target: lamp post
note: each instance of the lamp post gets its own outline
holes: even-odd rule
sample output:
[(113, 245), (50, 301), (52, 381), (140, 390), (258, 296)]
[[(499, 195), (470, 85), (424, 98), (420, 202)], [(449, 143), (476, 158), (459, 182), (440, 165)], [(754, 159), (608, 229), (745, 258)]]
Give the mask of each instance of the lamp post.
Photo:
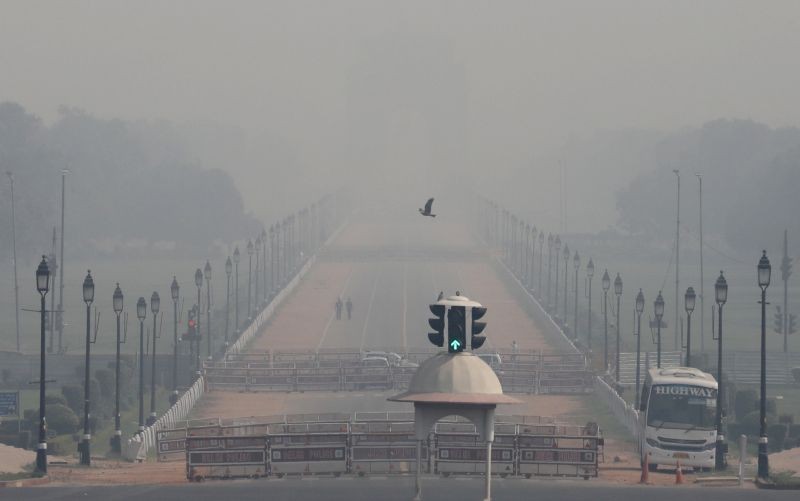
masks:
[(543, 248), (545, 240), (544, 232), (540, 230), (539, 235), (539, 248), (540, 246), (539, 259), (538, 286), (537, 294), (540, 299), (542, 298), (542, 294), (543, 286), (542, 288), (543, 272)]
[(696, 295), (693, 287), (688, 287), (685, 293), (685, 309), (687, 316), (687, 327), (686, 350), (686, 367), (691, 367), (691, 315), (695, 308), (696, 299)]
[(114, 435), (110, 438), (111, 451), (118, 454), (121, 453), (121, 427), (120, 404), (120, 346), (122, 342), (121, 337), (121, 329), (120, 316), (123, 310), (123, 294), (117, 282), (116, 288), (113, 294), (113, 307), (116, 317), (116, 346), (115, 369), (115, 428)]
[(531, 233), (532, 236), (531, 241), (530, 270), (529, 280), (527, 286), (528, 290), (533, 291), (534, 287), (535, 261), (536, 254), (535, 250), (537, 238), (537, 228), (533, 225)]
[(211, 314), (210, 281), (211, 279), (211, 273), (212, 269), (208, 260), (207, 261), (204, 268), (204, 274), (206, 283), (207, 299), (207, 320), (206, 324), (207, 340), (207, 355), (210, 360), (212, 357), (211, 328), (210, 316)]
[(561, 247), (561, 241), (560, 236), (557, 235), (554, 239), (555, 268), (555, 273), (554, 295), (553, 308), (556, 319), (558, 318), (558, 310), (559, 288), (559, 262)]
[(635, 301), (635, 309), (637, 316), (637, 329), (636, 333), (637, 343), (636, 366), (635, 389), (635, 395), (636, 409), (640, 411), (640, 351), (641, 329), (641, 316), (643, 312), (645, 300), (641, 288), (640, 288)]
[[(574, 254), (573, 262), (575, 273), (575, 283), (574, 306), (574, 326), (573, 324), (574, 339), (577, 340), (578, 338), (578, 273), (580, 266), (580, 260), (579, 253), (576, 251)], [(587, 341), (587, 347), (590, 353), (591, 351), (591, 341), (589, 338)]]
[(41, 302), (41, 317), (40, 346), (39, 413), (39, 434), (36, 459), (36, 470), (42, 473), (47, 473), (47, 455), (46, 416), (45, 390), (46, 368), (46, 339), (45, 326), (46, 304), (45, 297), (49, 289), (49, 283), (50, 273), (44, 254), (41, 261), (36, 270), (36, 282), (37, 290), (40, 294)]
[(616, 380), (619, 384), (620, 372), (620, 303), (623, 290), (623, 283), (619, 273), (618, 272), (614, 282), (614, 292), (617, 297), (616, 320)]
[[(591, 294), (592, 290), (592, 280), (595, 269), (592, 259), (590, 257), (586, 270), (588, 282), (588, 303), (587, 326), (587, 342), (589, 349), (591, 349), (592, 343), (592, 330), (591, 326), (592, 314), (591, 310), (592, 306)], [(607, 358), (607, 344), (606, 347), (606, 352), (604, 356)], [(607, 362), (604, 359), (604, 364)], [(604, 365), (604, 370), (607, 366)], [(577, 327), (577, 320), (576, 325)]]
[(255, 240), (255, 269), (254, 273), (255, 277), (255, 281), (253, 301), (254, 310), (258, 312), (258, 307), (260, 291), (259, 286), (260, 271), (261, 243), (261, 238), (259, 233)]
[(525, 233), (524, 256), (524, 284), (526, 285), (526, 289), (530, 281), (530, 245), (531, 227), (529, 223), (525, 223)]
[(225, 264), (225, 271), (227, 279), (226, 294), (226, 310), (225, 323), (224, 344), (226, 351), (229, 344), (228, 338), (229, 336), (230, 299), (230, 287), (231, 277), (233, 270), (233, 265), (230, 257), (227, 257)]
[(173, 354), (172, 381), (173, 391), (169, 401), (173, 406), (178, 399), (178, 369), (178, 313), (179, 285), (174, 275), (170, 288), (171, 296), (173, 303)]
[(757, 267), (758, 273), (758, 284), (762, 291), (761, 298), (761, 360), (760, 383), (760, 431), (758, 447), (758, 477), (764, 479), (769, 478), (768, 449), (768, 440), (766, 424), (766, 308), (766, 290), (770, 283), (771, 275), (771, 265), (764, 250)]
[(251, 302), (252, 280), (252, 259), (254, 252), (254, 246), (252, 240), (249, 240), (247, 246), (247, 252), (249, 257), (248, 280), (248, 304), (247, 309), (248, 315), (247, 314), (248, 323), (252, 318)]
[(85, 359), (84, 410), (83, 440), (80, 446), (80, 464), (90, 466), (90, 442), (91, 438), (90, 429), (90, 357), (91, 331), (91, 305), (94, 299), (94, 283), (89, 269), (82, 285), (83, 299), (86, 305), (86, 326), (85, 349)]
[(548, 271), (547, 294), (547, 309), (550, 309), (552, 302), (551, 290), (552, 268), (552, 254), (554, 242), (554, 238), (552, 234), (548, 234), (547, 242), (548, 248)]
[(138, 434), (141, 435), (144, 431), (145, 426), (144, 415), (144, 328), (143, 323), (146, 316), (147, 304), (144, 297), (140, 297), (137, 302), (137, 317), (140, 322), (139, 365), (139, 387), (138, 398), (139, 402), (138, 415)]
[(263, 293), (263, 297), (262, 301), (265, 305), (268, 299), (267, 274), (267, 253), (268, 243), (266, 230), (262, 228), (261, 238), (262, 244), (262, 273)]
[(276, 262), (278, 258), (278, 253), (275, 240), (276, 234), (274, 225), (271, 225), (269, 230), (270, 250), (270, 296), (275, 295), (276, 281)]
[(610, 286), (610, 278), (606, 268), (601, 280), (602, 287), (604, 294), (603, 310), (604, 316), (604, 364), (605, 370), (609, 370), (608, 359), (608, 326), (607, 303), (607, 297)]
[(565, 244), (563, 252), (563, 259), (565, 267), (564, 276), (564, 299), (563, 318), (564, 328), (568, 330), (568, 323), (567, 319), (568, 315), (568, 270), (570, 254), (571, 254), (568, 245)]
[(654, 303), (654, 313), (656, 318), (657, 328), (657, 368), (661, 368), (661, 320), (663, 316), (664, 310), (664, 302), (663, 297), (660, 290), (659, 293)]
[(195, 272), (195, 284), (197, 288), (197, 304), (196, 327), (196, 335), (194, 340), (196, 349), (195, 354), (195, 359), (196, 377), (199, 378), (201, 374), (200, 351), (200, 340), (201, 334), (200, 323), (201, 325), (200, 319), (202, 315), (201, 302), (201, 291), (203, 280), (203, 271), (198, 267)]
[(147, 422), (147, 426), (152, 426), (155, 422), (157, 418), (156, 409), (155, 388), (156, 376), (156, 341), (158, 337), (157, 324), (158, 315), (160, 308), (160, 298), (157, 292), (154, 291), (151, 296), (150, 301), (151, 311), (153, 315), (152, 351), (151, 352), (151, 374), (150, 413)]
[(235, 290), (234, 297), (235, 321), (235, 325), (234, 332), (239, 333), (239, 264), (241, 259), (239, 250), (238, 245), (234, 251), (233, 256), (233, 260), (235, 267)]
[(715, 456), (715, 467), (719, 470), (723, 469), (725, 465), (724, 456), (724, 438), (722, 426), (722, 405), (723, 399), (722, 360), (722, 309), (727, 300), (727, 294), (728, 286), (721, 270), (720, 274), (715, 284), (715, 297), (718, 308), (718, 357), (717, 374), (718, 388), (716, 406), (716, 427), (717, 435)]

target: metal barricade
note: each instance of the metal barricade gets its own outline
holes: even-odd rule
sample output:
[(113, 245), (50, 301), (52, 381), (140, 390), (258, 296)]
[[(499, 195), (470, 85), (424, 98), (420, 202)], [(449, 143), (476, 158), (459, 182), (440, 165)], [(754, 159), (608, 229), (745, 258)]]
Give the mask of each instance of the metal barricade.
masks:
[[(391, 474), (407, 474), (416, 472), (416, 443), (413, 422), (397, 422), (375, 421), (373, 422), (355, 422), (351, 424), (350, 441), (350, 471), (361, 476), (372, 473)], [(429, 470), (428, 443), (422, 449), (422, 469), (426, 474)]]
[(555, 371), (543, 371), (540, 373), (539, 386), (539, 394), (577, 394), (592, 393), (594, 390), (594, 374), (587, 370), (568, 371), (564, 370), (559, 370)]
[(187, 479), (197, 481), (207, 478), (236, 478), (247, 477), (256, 478), (267, 474), (267, 445), (265, 436), (192, 437), (186, 437)]
[(186, 446), (185, 442), (187, 430), (186, 428), (177, 428), (173, 429), (157, 430), (157, 448), (157, 462), (180, 461), (185, 460)]
[(390, 368), (374, 367), (350, 367), (342, 369), (342, 390), (387, 390), (392, 388), (392, 378)]
[(269, 460), (270, 474), (280, 477), (289, 474), (307, 475), (312, 474), (330, 474), (337, 476), (348, 471), (347, 447), (348, 443), (348, 423), (306, 423), (304, 424), (278, 424), (269, 426)]
[[(440, 423), (436, 424), (434, 436), (435, 455), (434, 472), (444, 476), (449, 476), (453, 474), (464, 474), (469, 475), (480, 474), (485, 475), (486, 443), (479, 441), (474, 425), (470, 423)], [(495, 424), (495, 440), (492, 447), (492, 474), (504, 477), (516, 474), (515, 451), (515, 441), (516, 425), (510, 424)]]
[[(530, 425), (521, 427), (517, 439), (518, 463), (518, 474), (529, 478), (535, 475), (581, 477), (586, 479), (598, 476), (598, 454), (599, 436), (596, 428), (593, 430), (588, 427), (562, 427), (555, 425)], [(584, 433), (572, 434), (564, 434), (565, 431), (581, 431)], [(589, 431), (594, 431), (590, 436)]]

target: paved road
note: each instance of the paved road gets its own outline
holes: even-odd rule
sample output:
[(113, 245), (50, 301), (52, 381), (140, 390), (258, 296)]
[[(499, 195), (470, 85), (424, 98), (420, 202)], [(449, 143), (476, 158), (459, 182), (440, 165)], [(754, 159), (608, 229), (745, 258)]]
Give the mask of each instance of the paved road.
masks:
[[(337, 501), (409, 501), (413, 496), (413, 478), (308, 478), (302, 479), (227, 481), (210, 482), (201, 484), (145, 486), (60, 487), (0, 489), (0, 500), (99, 500), (108, 501), (134, 499), (139, 500), (178, 500), (209, 501), (222, 499), (288, 501), (328, 500)], [(680, 489), (649, 486), (618, 487), (592, 481), (510, 480), (493, 480), (493, 499), (497, 501), (514, 501), (518, 500), (623, 501), (627, 500), (672, 501), (678, 498), (709, 501), (782, 500), (797, 499), (797, 491), (766, 491), (721, 487), (709, 488), (689, 486)], [(423, 482), (423, 499), (441, 501), (465, 501), (482, 499), (483, 482), (479, 479), (453, 478), (447, 479), (429, 478)]]

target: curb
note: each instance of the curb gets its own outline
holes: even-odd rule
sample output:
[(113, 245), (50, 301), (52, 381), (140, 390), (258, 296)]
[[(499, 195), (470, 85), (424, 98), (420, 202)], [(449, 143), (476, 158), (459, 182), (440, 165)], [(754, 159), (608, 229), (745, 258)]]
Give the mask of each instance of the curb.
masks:
[(9, 487), (9, 488), (34, 486), (47, 484), (50, 480), (48, 476), (43, 476), (45, 477), (27, 478), (14, 480), (0, 481), (0, 488), (4, 488)]

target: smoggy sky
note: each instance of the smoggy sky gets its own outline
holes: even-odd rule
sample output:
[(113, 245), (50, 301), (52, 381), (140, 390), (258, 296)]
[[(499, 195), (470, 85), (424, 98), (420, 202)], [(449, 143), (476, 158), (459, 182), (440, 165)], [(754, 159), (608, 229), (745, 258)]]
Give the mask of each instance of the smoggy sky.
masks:
[[(800, 124), (800, 65), (796, 62), (800, 40), (800, 3), (791, 1), (392, 1), (53, 1), (0, 1), (0, 100), (14, 100), (49, 121), (63, 103), (106, 118), (166, 119), (178, 122), (216, 122), (241, 129), (247, 138), (249, 160), (268, 154), (260, 138), (271, 137), (291, 150), (298, 163), (328, 180), (360, 161), (385, 163), (388, 172), (409, 164), (426, 166), (449, 162), (476, 169), (490, 165), (517, 168), (562, 147), (571, 136), (618, 128), (674, 129), (718, 118), (750, 118), (775, 126)], [(259, 208), (255, 183), (264, 169), (218, 165), (231, 170), (251, 207)], [(378, 142), (380, 154), (362, 146)], [(431, 145), (431, 136), (446, 147)]]

